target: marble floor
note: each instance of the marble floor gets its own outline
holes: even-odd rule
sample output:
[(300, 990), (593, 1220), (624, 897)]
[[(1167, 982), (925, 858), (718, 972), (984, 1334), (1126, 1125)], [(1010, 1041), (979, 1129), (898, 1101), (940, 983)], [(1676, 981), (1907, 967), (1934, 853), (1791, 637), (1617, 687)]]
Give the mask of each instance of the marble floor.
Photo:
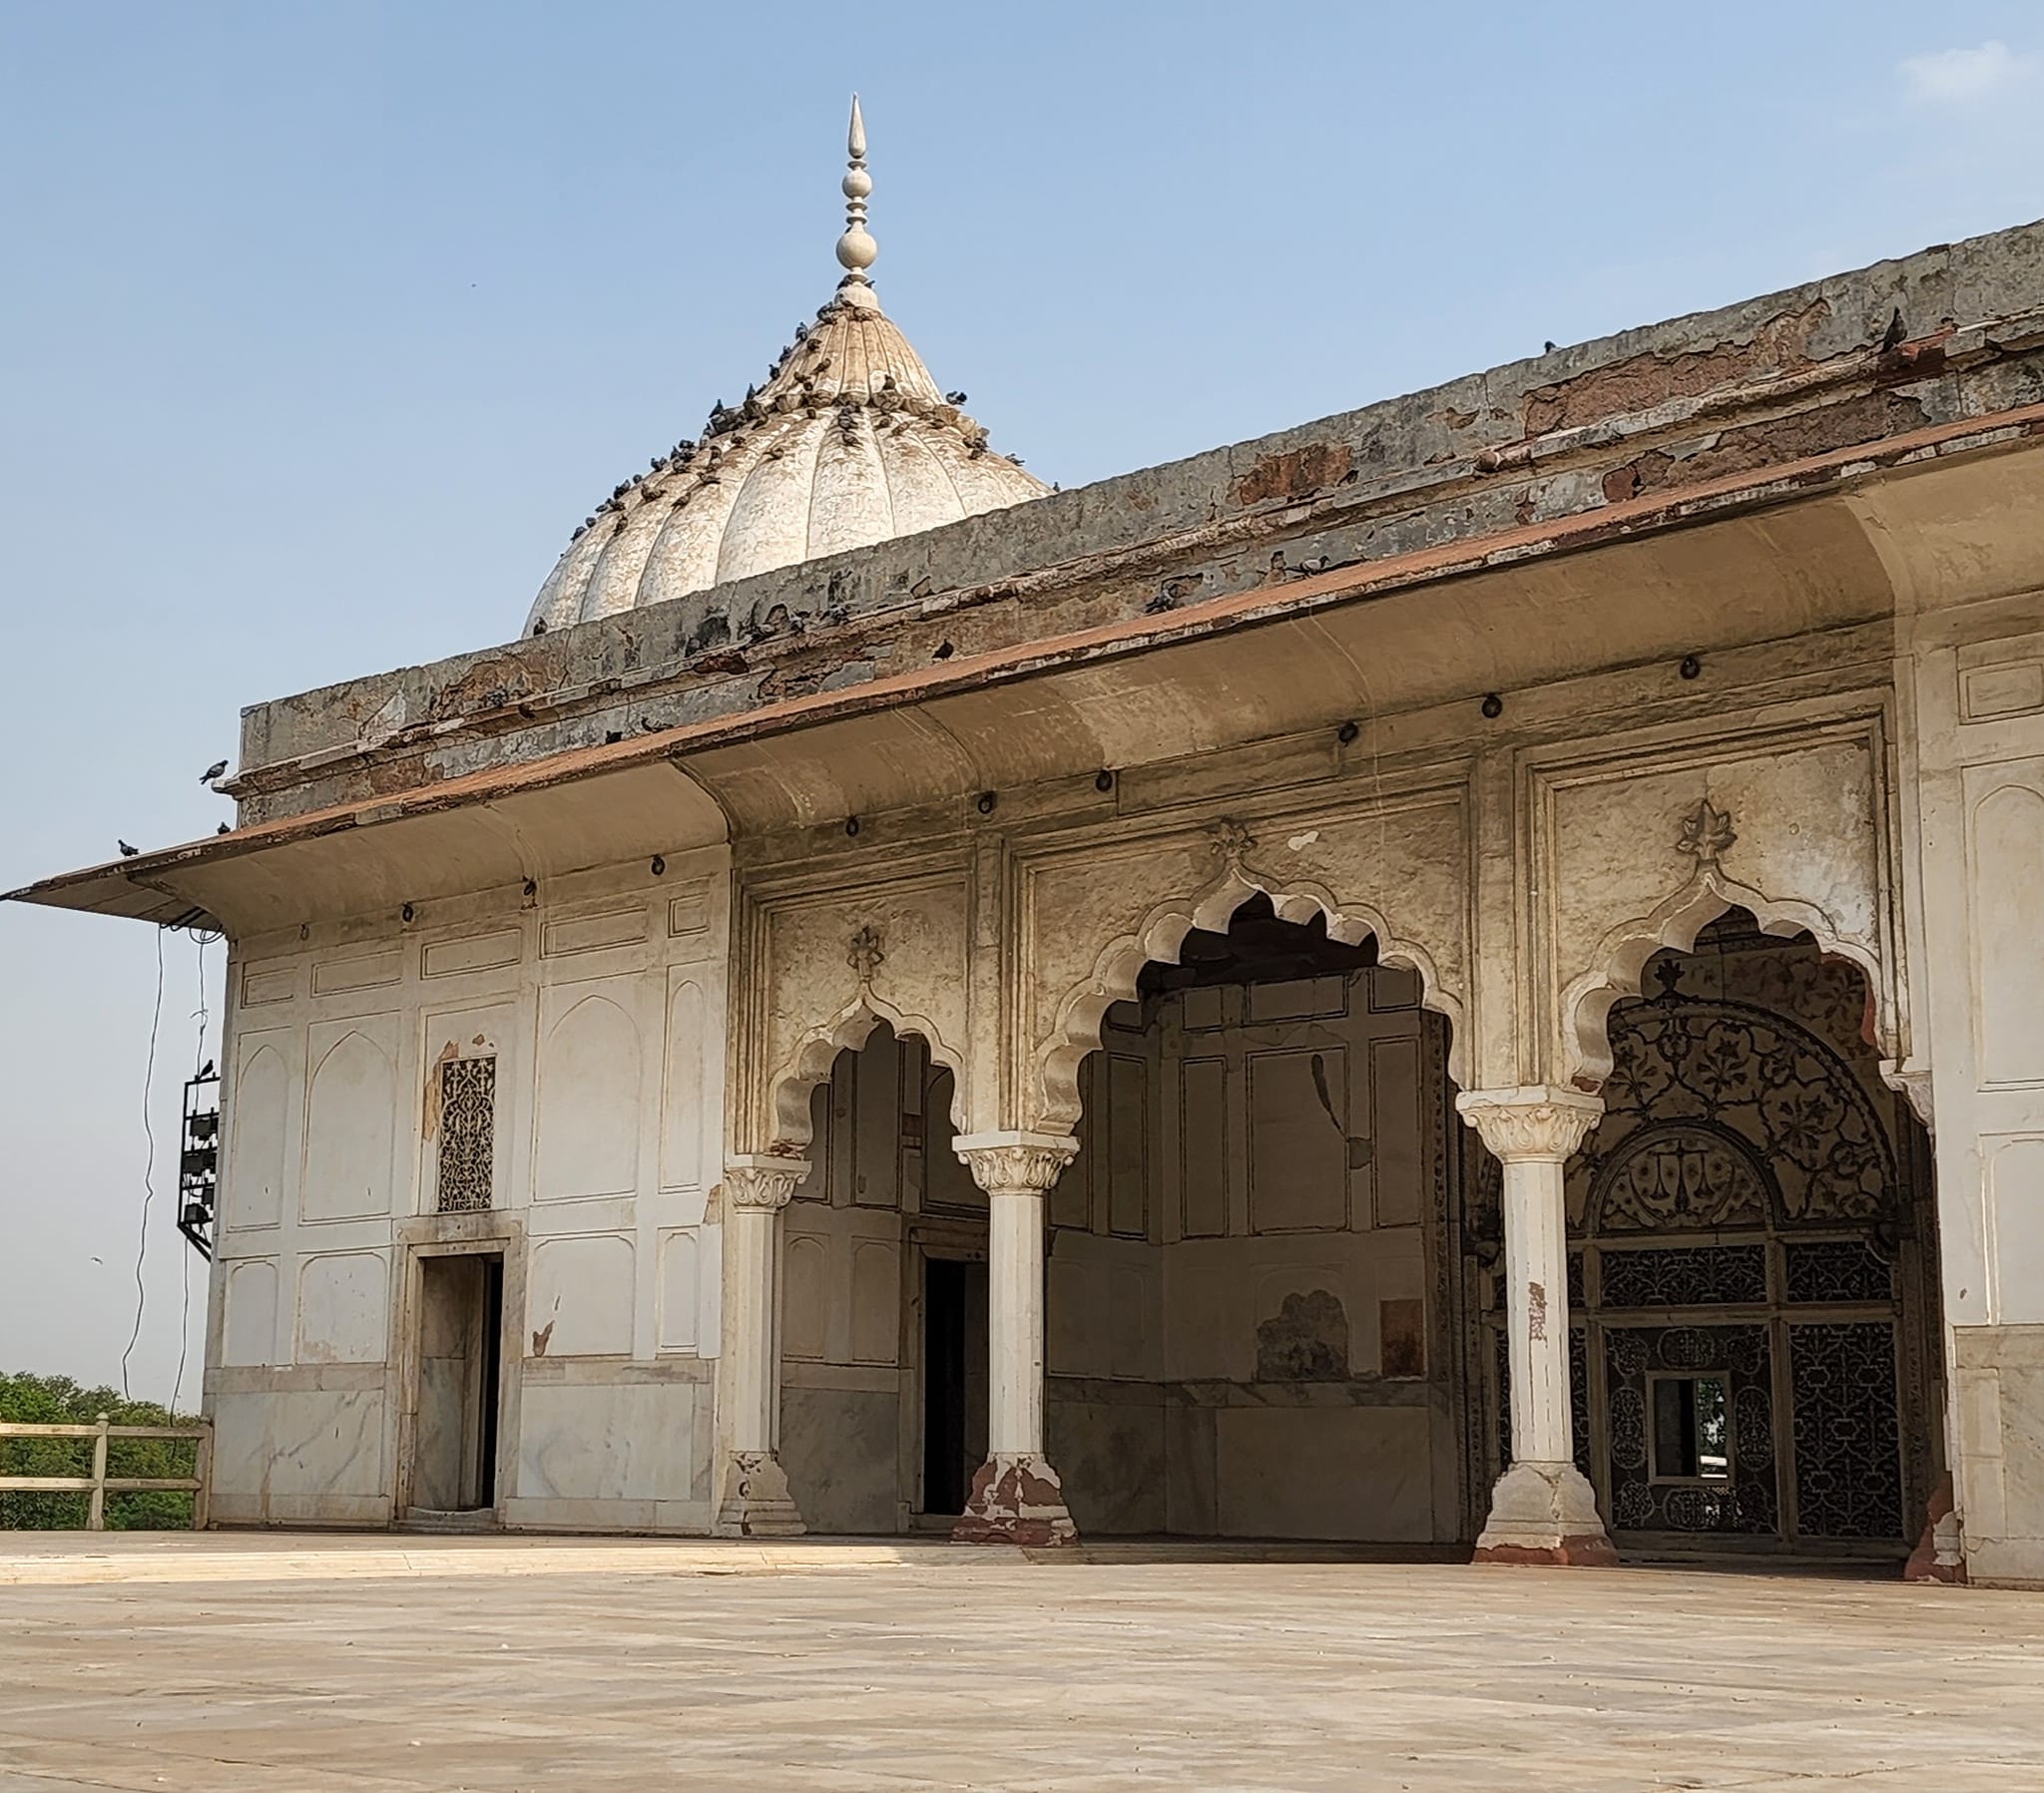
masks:
[(1095, 1561), (1047, 1562), (939, 1546), (360, 1538), (21, 1539), (0, 1539), (0, 1789), (305, 1790), (721, 1789), (1115, 1788), (1509, 1790), (1713, 1789), (1935, 1793), (2044, 1789), (2044, 1594), (1909, 1587), (1887, 1580), (1661, 1569), (1557, 1570), (1337, 1561), (1218, 1561), (1183, 1551), (1102, 1553)]

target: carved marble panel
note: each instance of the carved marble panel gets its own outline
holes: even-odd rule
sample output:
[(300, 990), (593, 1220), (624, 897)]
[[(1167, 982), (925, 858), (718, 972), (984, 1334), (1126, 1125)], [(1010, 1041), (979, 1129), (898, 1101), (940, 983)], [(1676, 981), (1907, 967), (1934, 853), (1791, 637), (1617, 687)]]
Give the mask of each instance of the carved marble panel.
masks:
[(853, 889), (762, 902), (754, 912), (752, 975), (763, 999), (756, 1022), (763, 1051), (746, 1067), (762, 1080), (740, 1098), (756, 1143), (803, 1142), (808, 1124), (807, 1087), (827, 1077), (838, 1050), (862, 1045), (878, 1020), (924, 1039), (932, 1057), (962, 1079), (970, 1077), (967, 1057), (970, 917), (969, 887), (962, 874), (946, 872), (892, 880), (876, 878)]
[(1338, 808), (1261, 817), (1253, 811), (1161, 834), (1062, 848), (1023, 864), (1017, 925), (1023, 1041), (1029, 1054), (1023, 1101), (1025, 1126), (1055, 1129), (1069, 1124), (1078, 1112), (1077, 1066), (1095, 1043), (1107, 1008), (1134, 995), (1144, 964), (1175, 961), (1187, 931), (1196, 926), (1223, 932), (1233, 911), (1261, 891), (1286, 921), (1325, 915), (1329, 935), (1352, 944), (1372, 935), (1385, 962), (1416, 971), (1427, 1003), (1454, 1018), (1462, 1012), (1467, 973), (1470, 894), (1466, 806), (1461, 790), (1361, 800), (1351, 792)]
[(1746, 907), (1774, 931), (1807, 930), (1875, 976), (1882, 1028), (1898, 1026), (1888, 917), (1884, 753), (1879, 717), (1866, 716), (1703, 742), (1644, 739), (1623, 749), (1537, 760), (1527, 767), (1528, 891), (1546, 1017), (1530, 1044), (1552, 1082), (1605, 1074), (1597, 1028), (1614, 997), (1637, 992), (1640, 969), (1658, 945), (1688, 946), (1697, 928), (1732, 906)]

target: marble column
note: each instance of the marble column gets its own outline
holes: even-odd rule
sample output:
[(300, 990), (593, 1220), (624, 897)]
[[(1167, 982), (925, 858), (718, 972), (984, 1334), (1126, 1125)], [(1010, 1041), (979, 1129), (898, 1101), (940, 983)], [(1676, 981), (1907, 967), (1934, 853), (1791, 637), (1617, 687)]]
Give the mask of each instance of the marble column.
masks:
[(1617, 1561), (1589, 1483), (1573, 1463), (1569, 1360), (1568, 1270), (1564, 1167), (1604, 1113), (1601, 1099), (1566, 1089), (1535, 1086), (1464, 1093), (1456, 1106), (1503, 1167), (1504, 1267), (1510, 1396), (1511, 1465), (1493, 1490), (1490, 1514), (1474, 1555), (1478, 1561), (1588, 1565)]
[(809, 1169), (804, 1160), (754, 1155), (728, 1161), (723, 1186), (723, 1295), (720, 1435), (724, 1443), (715, 1531), (724, 1536), (782, 1537), (800, 1535), (805, 1529), (776, 1455), (778, 1423), (780, 1214)]
[(1075, 1543), (1077, 1538), (1057, 1474), (1044, 1453), (1044, 1422), (1046, 1194), (1078, 1150), (1073, 1137), (1022, 1132), (991, 1132), (958, 1137), (953, 1146), (989, 1197), (989, 1459), (976, 1474), (965, 1511), (953, 1533), (954, 1541), (1042, 1547)]

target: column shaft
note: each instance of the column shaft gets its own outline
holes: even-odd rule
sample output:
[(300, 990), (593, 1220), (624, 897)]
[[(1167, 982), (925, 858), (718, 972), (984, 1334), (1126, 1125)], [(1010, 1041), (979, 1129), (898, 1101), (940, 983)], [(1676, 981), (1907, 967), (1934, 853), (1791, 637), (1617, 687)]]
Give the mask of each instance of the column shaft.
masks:
[(1563, 1160), (1545, 1157), (1508, 1160), (1502, 1167), (1512, 1446), (1515, 1458), (1562, 1464), (1573, 1458)]
[(729, 1364), (727, 1382), (729, 1405), (727, 1432), (729, 1448), (736, 1452), (770, 1452), (776, 1447), (776, 1398), (778, 1346), (778, 1209), (733, 1206), (726, 1216), (724, 1239), (726, 1257), (724, 1323)]
[(995, 1455), (1041, 1454), (1044, 1447), (1044, 1195), (1031, 1189), (998, 1189), (989, 1192), (989, 1276), (988, 1313), (991, 1356), (989, 1394), (989, 1451)]

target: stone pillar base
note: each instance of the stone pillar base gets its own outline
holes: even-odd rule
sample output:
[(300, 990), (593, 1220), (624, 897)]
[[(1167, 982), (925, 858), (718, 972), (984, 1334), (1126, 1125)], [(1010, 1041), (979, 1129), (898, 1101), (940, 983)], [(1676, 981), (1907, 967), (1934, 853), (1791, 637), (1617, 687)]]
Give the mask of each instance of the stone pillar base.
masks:
[(714, 1527), (716, 1535), (731, 1537), (794, 1537), (804, 1535), (805, 1527), (776, 1456), (769, 1452), (735, 1452), (727, 1457), (723, 1489)]
[(996, 1454), (977, 1471), (966, 1507), (951, 1536), (954, 1543), (1005, 1544), (1028, 1548), (1050, 1548), (1077, 1544), (1077, 1532), (1063, 1498), (1060, 1478), (1045, 1457), (1035, 1454)]
[(1961, 1529), (1955, 1509), (1951, 1476), (1942, 1477), (1927, 1503), (1925, 1528), (1903, 1570), (1905, 1581), (1964, 1585), (1967, 1579)]
[(1514, 1464), (1496, 1483), (1489, 1517), (1474, 1554), (1475, 1562), (1569, 1566), (1615, 1566), (1619, 1561), (1595, 1506), (1594, 1491), (1573, 1464), (1524, 1462)]

